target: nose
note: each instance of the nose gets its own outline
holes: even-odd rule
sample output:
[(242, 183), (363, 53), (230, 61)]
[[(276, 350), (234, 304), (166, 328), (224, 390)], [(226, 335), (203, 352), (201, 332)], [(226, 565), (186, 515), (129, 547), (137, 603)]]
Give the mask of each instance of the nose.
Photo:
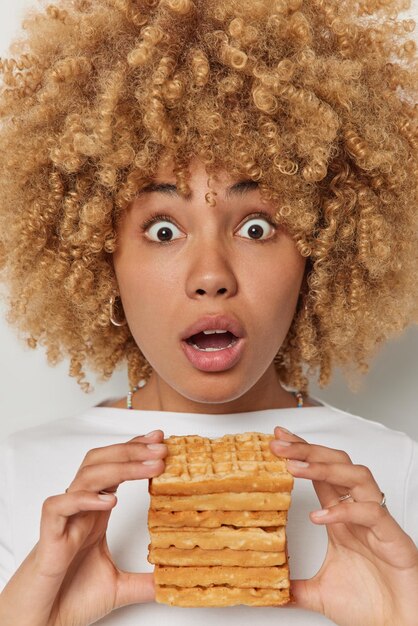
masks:
[(196, 248), (195, 253), (190, 255), (190, 260), (189, 271), (186, 280), (186, 290), (188, 297), (194, 299), (206, 296), (211, 297), (231, 297), (237, 292), (237, 278), (232, 266), (227, 251), (219, 242), (205, 244), (201, 242)]

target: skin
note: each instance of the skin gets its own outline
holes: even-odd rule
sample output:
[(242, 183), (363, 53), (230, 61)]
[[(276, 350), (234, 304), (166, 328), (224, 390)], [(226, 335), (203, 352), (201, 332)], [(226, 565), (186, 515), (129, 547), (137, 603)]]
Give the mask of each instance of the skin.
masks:
[[(262, 200), (258, 187), (239, 194), (227, 195), (227, 189), (236, 182), (224, 171), (218, 173), (216, 207), (211, 207), (205, 201), (205, 196), (210, 190), (207, 184), (208, 176), (202, 163), (195, 158), (190, 165), (191, 198), (154, 191), (144, 192), (131, 203), (118, 227), (118, 246), (113, 258), (115, 272), (126, 318), (135, 341), (153, 368), (153, 372), (146, 386), (137, 391), (133, 398), (133, 409), (218, 414), (297, 406), (294, 396), (282, 387), (275, 371), (273, 361), (290, 327), (295, 311), (304, 274), (306, 259), (300, 255), (290, 234), (282, 227), (269, 225), (263, 217), (247, 217), (260, 209), (274, 217), (275, 206)], [(219, 372), (203, 372), (192, 365), (182, 351), (179, 338), (180, 333), (204, 314), (233, 313), (242, 323), (247, 333), (246, 348), (240, 361), (230, 369)], [(175, 177), (170, 164), (165, 164), (156, 172), (155, 183), (175, 184)], [(174, 224), (161, 220), (141, 233), (141, 223), (157, 211), (169, 216)], [(163, 226), (171, 229), (171, 243), (162, 243), (157, 234)], [(262, 226), (264, 244), (251, 236), (250, 225)], [(119, 408), (127, 405), (123, 398), (113, 405)], [(304, 406), (313, 406), (316, 402), (308, 398)]]
[[(296, 606), (321, 613), (340, 626), (413, 626), (417, 623), (418, 605), (417, 593), (418, 585), (418, 551), (411, 537), (407, 535), (392, 516), (387, 508), (380, 506), (382, 498), (381, 491), (370, 470), (365, 465), (354, 465), (346, 452), (312, 444), (283, 428), (275, 427), (274, 432), (275, 438), (270, 445), (272, 452), (278, 456), (286, 456), (288, 470), (297, 478), (311, 480), (322, 508), (309, 514), (311, 521), (316, 524), (325, 524), (328, 536), (328, 548), (323, 564), (315, 576), (308, 580), (293, 580), (290, 585)], [(353, 497), (341, 503), (339, 497), (348, 493)]]
[(86, 455), (66, 493), (50, 496), (43, 502), (39, 540), (10, 580), (0, 595), (0, 625), (6, 626), (88, 626), (115, 609), (128, 604), (152, 601), (155, 597), (153, 575), (149, 573), (133, 573), (120, 570), (113, 561), (107, 545), (106, 532), (111, 512), (117, 503), (117, 497), (109, 494), (104, 501), (97, 493), (102, 490), (115, 491), (120, 484), (127, 480), (146, 480), (163, 472), (167, 447), (162, 442), (164, 433), (158, 429), (147, 436), (141, 435), (126, 442), (90, 450)]
[[(304, 272), (304, 261), (285, 230), (269, 245), (242, 238), (243, 219), (262, 205), (257, 189), (233, 201), (226, 198), (225, 189), (233, 183), (225, 173), (221, 174), (216, 208), (205, 205), (206, 177), (199, 163), (194, 163), (192, 179), (193, 200), (189, 204), (183, 199), (153, 193), (134, 201), (119, 229), (119, 248), (114, 260), (125, 313), (136, 341), (155, 370), (149, 382), (134, 398), (141, 409), (217, 413), (295, 406), (294, 397), (281, 387), (271, 362), (288, 330), (293, 317)], [(89, 450), (66, 493), (50, 496), (43, 502), (39, 540), (0, 595), (0, 623), (4, 626), (88, 626), (123, 605), (155, 601), (153, 574), (121, 571), (113, 561), (107, 545), (106, 532), (112, 509), (118, 504), (114, 493), (101, 500), (100, 490), (114, 492), (125, 480), (147, 480), (164, 472), (167, 449), (161, 429), (121, 443)], [(415, 626), (418, 609), (418, 550), (387, 509), (380, 506), (381, 491), (368, 467), (353, 464), (346, 452), (312, 444), (277, 426), (270, 447), (275, 455), (286, 458), (289, 471), (297, 478), (312, 481), (322, 509), (309, 515), (314, 524), (327, 524), (328, 548), (322, 567), (311, 580), (291, 580), (294, 606), (322, 613), (339, 626)], [(232, 310), (246, 328), (248, 339), (243, 359), (228, 371), (213, 373), (196, 371), (180, 351), (177, 340), (182, 330), (204, 313)], [(138, 233), (141, 220), (155, 210), (171, 214), (181, 227), (182, 238), (169, 246), (148, 244)], [(159, 182), (174, 182), (167, 171), (159, 173)], [(353, 499), (340, 503), (339, 499), (348, 490)], [(257, 281), (252, 269), (257, 264)], [(282, 270), (272, 274), (271, 266)]]

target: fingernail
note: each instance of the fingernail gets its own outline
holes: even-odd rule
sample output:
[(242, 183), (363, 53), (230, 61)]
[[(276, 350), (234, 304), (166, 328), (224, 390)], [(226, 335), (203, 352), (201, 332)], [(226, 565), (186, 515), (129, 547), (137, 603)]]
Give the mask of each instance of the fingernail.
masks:
[(114, 496), (111, 494), (98, 494), (98, 498), (101, 500), (105, 501), (109, 501), (114, 499)]
[(313, 511), (312, 514), (313, 515), (316, 517), (321, 517), (326, 515), (329, 513), (329, 509), (320, 509), (322, 510)]
[(290, 459), (292, 460), (288, 460), (287, 463), (292, 465), (295, 467), (304, 468), (309, 467), (309, 463), (307, 462), (296, 460)]
[(286, 429), (286, 428), (279, 426), (278, 428), (282, 431), (288, 434), (292, 435), (293, 433)]
[(284, 447), (288, 447), (292, 445), (292, 444), (293, 443), (282, 440), (277, 440), (273, 442), (273, 444), (276, 448), (276, 446)]
[(148, 438), (153, 436), (156, 432), (157, 434), (157, 430), (154, 430), (145, 435), (143, 435), (144, 438)]
[(157, 443), (155, 444), (147, 444), (147, 446), (146, 447), (151, 450), (155, 450), (155, 451), (164, 449), (166, 446), (165, 444), (161, 443)]
[(154, 460), (149, 460), (143, 461), (143, 464), (146, 465), (155, 465), (159, 463), (161, 461), (158, 459)]

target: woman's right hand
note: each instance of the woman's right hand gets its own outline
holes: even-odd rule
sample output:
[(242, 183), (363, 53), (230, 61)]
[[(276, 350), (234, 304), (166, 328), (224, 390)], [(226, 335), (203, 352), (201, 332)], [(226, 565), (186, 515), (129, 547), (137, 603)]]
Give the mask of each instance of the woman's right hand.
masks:
[(167, 448), (162, 442), (164, 435), (160, 429), (147, 436), (138, 436), (127, 442), (89, 450), (66, 493), (48, 497), (43, 504), (40, 528), (40, 539), (6, 586), (0, 596), (0, 621), (3, 626), (19, 626), (23, 624), (30, 626), (86, 626), (95, 622), (115, 609), (127, 604), (149, 602), (155, 597), (152, 573), (131, 573), (120, 570), (113, 562), (106, 540), (106, 532), (111, 512), (117, 502), (116, 495), (110, 495), (105, 499), (97, 493), (102, 490), (115, 491), (120, 484), (127, 480), (147, 479), (159, 475), (164, 471)]

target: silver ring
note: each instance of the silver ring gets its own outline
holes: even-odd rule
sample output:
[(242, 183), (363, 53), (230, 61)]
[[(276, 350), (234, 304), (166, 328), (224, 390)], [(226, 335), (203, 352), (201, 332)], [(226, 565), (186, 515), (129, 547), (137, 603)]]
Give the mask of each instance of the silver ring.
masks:
[(350, 493), (348, 493), (338, 498), (338, 500), (342, 502), (343, 501), (347, 500), (348, 499), (352, 499), (354, 503), (355, 502)]
[[(97, 493), (105, 495), (106, 494), (112, 494), (112, 495), (116, 494), (116, 491), (118, 490), (112, 491), (110, 491), (102, 490)], [(68, 493), (69, 488), (66, 488), (65, 491), (65, 493)]]
[[(342, 502), (343, 501), (350, 499), (354, 501), (352, 502), (356, 502), (352, 497), (350, 493), (348, 493), (338, 498), (338, 500)], [(379, 503), (383, 508), (387, 508), (386, 503), (386, 497), (384, 493), (382, 491), (381, 493), (382, 499), (380, 503)]]

